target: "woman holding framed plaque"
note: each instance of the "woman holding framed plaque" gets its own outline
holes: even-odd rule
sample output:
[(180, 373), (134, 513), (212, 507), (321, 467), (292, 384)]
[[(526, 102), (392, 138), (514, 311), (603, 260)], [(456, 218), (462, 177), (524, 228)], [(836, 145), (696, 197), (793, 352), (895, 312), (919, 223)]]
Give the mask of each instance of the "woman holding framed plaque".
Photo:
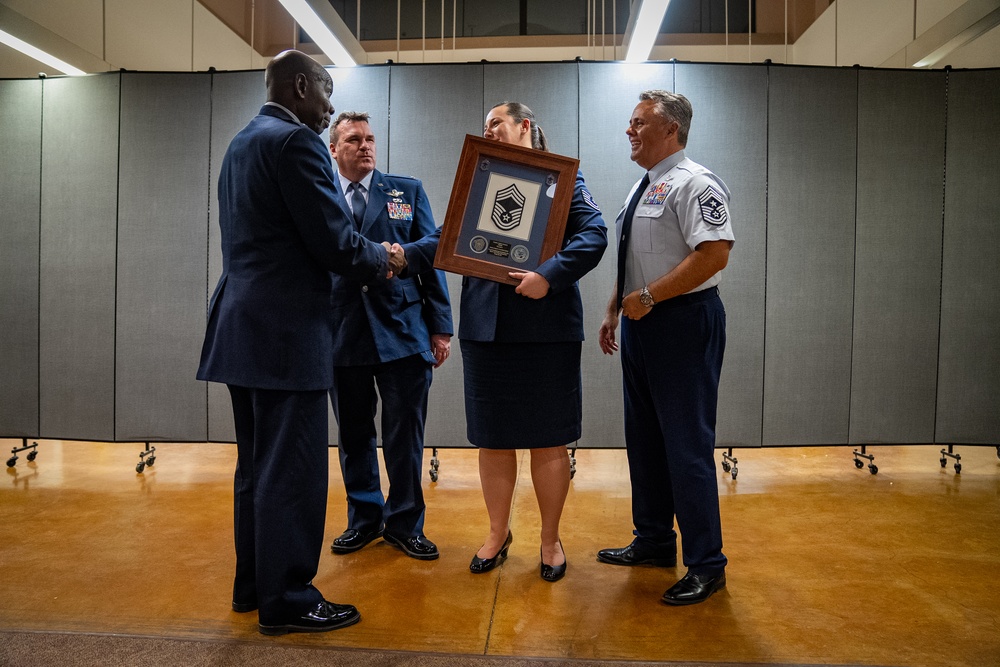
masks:
[[(490, 533), (469, 565), (473, 573), (489, 572), (505, 559), (513, 538), (508, 527), (517, 473), (516, 449), (530, 449), (532, 481), (541, 516), (541, 578), (555, 582), (565, 574), (567, 561), (559, 535), (559, 522), (569, 487), (570, 469), (567, 447), (580, 438), (582, 426), (581, 352), (583, 337), (583, 307), (577, 280), (598, 265), (607, 246), (607, 229), (599, 209), (578, 172), (561, 249), (534, 270), (508, 274), (520, 283), (515, 286), (475, 277), (463, 277), (459, 338), (464, 367), (465, 402), (469, 441), (478, 448), (481, 483), (490, 522)], [(517, 102), (502, 102), (489, 111), (482, 135), (487, 139), (548, 151), (546, 139), (529, 108)]]
[[(541, 518), (540, 576), (550, 582), (558, 581), (566, 573), (566, 558), (559, 535), (559, 525), (571, 478), (567, 446), (580, 439), (582, 428), (581, 350), (584, 337), (582, 303), (578, 280), (599, 264), (607, 245), (607, 229), (599, 208), (585, 185), (582, 174), (577, 172), (559, 251), (530, 271), (500, 272), (495, 279), (463, 275), (458, 336), (464, 365), (464, 390), (468, 440), (479, 449), (480, 479), (490, 522), (490, 533), (470, 563), (471, 573), (489, 573), (506, 559), (513, 538), (508, 526), (517, 474), (516, 449), (531, 449), (531, 474)], [(483, 135), (486, 139), (547, 152), (547, 140), (529, 108), (519, 102), (503, 102), (494, 106), (487, 115)], [(404, 247), (409, 272), (421, 272), (434, 265), (442, 236), (442, 227), (433, 233)], [(500, 214), (513, 212), (496, 196)]]

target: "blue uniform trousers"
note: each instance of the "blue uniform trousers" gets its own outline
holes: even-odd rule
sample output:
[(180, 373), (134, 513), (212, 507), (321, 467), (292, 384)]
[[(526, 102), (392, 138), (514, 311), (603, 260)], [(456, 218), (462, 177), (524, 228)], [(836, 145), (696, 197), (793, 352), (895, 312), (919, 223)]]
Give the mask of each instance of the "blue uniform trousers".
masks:
[(683, 562), (693, 574), (716, 575), (724, 570), (727, 560), (723, 554), (718, 494), (714, 457), (718, 387), (725, 346), (725, 311), (716, 287), (655, 304), (651, 312), (638, 321), (622, 319), (621, 340), (624, 393), (625, 438), (631, 478), (634, 531), (640, 544), (654, 552), (669, 553), (676, 549), (675, 515), (682, 538)]
[(233, 601), (241, 604), (258, 603), (260, 624), (283, 624), (311, 609), (324, 598), (311, 582), (317, 573), (324, 533), (328, 486), (328, 417), (325, 391), (291, 391), (252, 389), (229, 385), (233, 406), (238, 454), (234, 491), (236, 564)]
[[(348, 498), (348, 528), (364, 532), (376, 531), (384, 526), (386, 532), (396, 537), (405, 538), (422, 534), (425, 510), (421, 484), (424, 432), (428, 395), (432, 379), (432, 367), (423, 355), (419, 354), (375, 365), (334, 367), (334, 384), (329, 393), (339, 428), (339, 444), (340, 462)], [(377, 451), (377, 434), (375, 422), (379, 397), (382, 402), (382, 445), (389, 485), (388, 497), (384, 498), (381, 490)]]

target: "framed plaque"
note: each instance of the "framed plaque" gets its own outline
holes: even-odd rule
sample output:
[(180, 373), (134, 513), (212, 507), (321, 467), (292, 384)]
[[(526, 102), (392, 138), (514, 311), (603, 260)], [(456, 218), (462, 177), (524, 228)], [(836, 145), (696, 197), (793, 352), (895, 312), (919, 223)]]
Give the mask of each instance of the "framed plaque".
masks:
[(514, 285), (519, 283), (507, 274), (512, 271), (532, 271), (556, 253), (561, 246), (576, 180), (579, 160), (564, 156), (468, 135), (464, 144), (441, 234), (434, 265), (438, 269)]

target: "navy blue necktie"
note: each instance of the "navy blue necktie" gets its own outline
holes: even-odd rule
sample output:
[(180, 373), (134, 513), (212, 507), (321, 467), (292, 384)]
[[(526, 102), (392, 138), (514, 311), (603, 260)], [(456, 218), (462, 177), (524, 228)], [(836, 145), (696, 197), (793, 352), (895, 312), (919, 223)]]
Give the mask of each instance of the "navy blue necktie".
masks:
[(351, 207), (356, 226), (359, 230), (361, 227), (366, 207), (366, 203), (362, 192), (363, 188), (359, 183), (352, 183), (350, 187), (352, 191)]
[(622, 229), (618, 247), (617, 286), (618, 291), (617, 306), (621, 308), (624, 295), (625, 271), (628, 242), (628, 236), (631, 229), (633, 216), (638, 203), (650, 181), (648, 171), (637, 187), (626, 209), (622, 223)]

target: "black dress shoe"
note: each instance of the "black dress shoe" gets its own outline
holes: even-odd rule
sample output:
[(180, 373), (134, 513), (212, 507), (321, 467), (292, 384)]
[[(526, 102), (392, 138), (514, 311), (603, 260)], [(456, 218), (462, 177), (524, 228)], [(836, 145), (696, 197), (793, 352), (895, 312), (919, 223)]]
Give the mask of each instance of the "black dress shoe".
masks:
[(259, 630), (261, 634), (274, 636), (286, 634), (292, 632), (325, 632), (353, 625), (360, 620), (360, 615), (357, 609), (351, 605), (332, 603), (324, 600), (319, 603), (310, 611), (286, 624), (259, 624)]
[(649, 565), (661, 567), (676, 567), (676, 554), (657, 554), (646, 551), (636, 546), (636, 539), (631, 544), (623, 548), (612, 548), (600, 550), (597, 554), (597, 559), (602, 562), (611, 564), (628, 566), (643, 565)]
[(686, 605), (699, 603), (705, 601), (715, 592), (727, 586), (724, 572), (714, 576), (693, 574), (688, 572), (684, 577), (665, 592), (662, 598), (663, 602), (670, 605)]
[(239, 613), (246, 613), (254, 611), (258, 609), (258, 602), (240, 602), (232, 601), (232, 607), (233, 611)]
[(423, 535), (418, 535), (406, 538), (395, 537), (387, 533), (382, 536), (386, 542), (400, 549), (410, 557), (420, 560), (433, 560), (439, 558), (439, 552), (437, 546)]
[(331, 548), (334, 553), (341, 554), (351, 553), (359, 550), (374, 540), (383, 535), (383, 530), (372, 531), (366, 533), (353, 529), (348, 529), (332, 542)]
[(474, 573), (486, 573), (493, 569), (506, 560), (509, 548), (512, 542), (512, 533), (508, 530), (508, 534), (503, 545), (497, 553), (493, 557), (485, 559), (480, 558), (475, 554), (470, 564), (470, 571)]
[(566, 556), (560, 540), (559, 544), (564, 556), (564, 560), (563, 564), (556, 566), (547, 565), (542, 559), (540, 569), (541, 578), (550, 582), (555, 582), (561, 579), (565, 574), (568, 560)]

